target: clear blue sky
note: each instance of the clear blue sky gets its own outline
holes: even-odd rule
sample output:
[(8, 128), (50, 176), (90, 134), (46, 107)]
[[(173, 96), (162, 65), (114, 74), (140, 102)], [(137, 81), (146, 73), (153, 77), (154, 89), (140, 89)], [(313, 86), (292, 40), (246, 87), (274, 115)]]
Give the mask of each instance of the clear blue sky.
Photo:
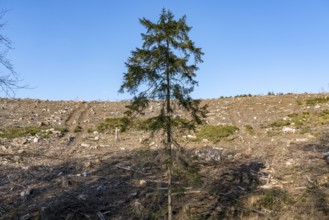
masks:
[(212, 98), (242, 94), (266, 94), (270, 91), (287, 93), (291, 92), (296, 93), (329, 91), (329, 0), (210, 0), (206, 1), (176, 0), (88, 0), (28, 0), (0, 0), (0, 9), (10, 10), (4, 18), (8, 25), (3, 30), (5, 35), (12, 40), (15, 49), (10, 51), (7, 57), (11, 59), (17, 71), (26, 83), (35, 89), (17, 91), (16, 97), (58, 100), (122, 100), (130, 97), (117, 93), (126, 69), (124, 64), (133, 49), (142, 45), (140, 34), (145, 31), (138, 21), (142, 16), (156, 22), (163, 7), (170, 10), (179, 18), (186, 14), (188, 25), (193, 27), (190, 36), (197, 46), (202, 48), (205, 55), (198, 74), (199, 85), (192, 96), (196, 98)]

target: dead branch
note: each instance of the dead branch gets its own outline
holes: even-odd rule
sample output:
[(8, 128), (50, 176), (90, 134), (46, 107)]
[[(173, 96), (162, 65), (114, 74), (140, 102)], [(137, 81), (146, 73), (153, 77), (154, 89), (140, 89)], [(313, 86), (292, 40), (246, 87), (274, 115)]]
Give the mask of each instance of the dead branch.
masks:
[(311, 180), (311, 179), (307, 174), (306, 177), (307, 181), (313, 185), (315, 184), (315, 182)]
[(24, 188), (24, 186), (20, 184), (14, 183), (10, 178), (8, 174), (7, 177), (7, 178), (9, 182), (13, 185), (14, 185)]
[(265, 212), (254, 209), (250, 209), (253, 211), (257, 213), (263, 215), (267, 215), (271, 213), (269, 212), (271, 211), (267, 210)]
[[(175, 196), (183, 194), (185, 195), (194, 194), (198, 194), (203, 192), (199, 190), (195, 190), (193, 191), (182, 192), (172, 193), (172, 196)], [(168, 194), (165, 194), (166, 197)]]
[(98, 217), (102, 220), (105, 220), (105, 218), (103, 214), (104, 213), (102, 213), (99, 211), (96, 213)]

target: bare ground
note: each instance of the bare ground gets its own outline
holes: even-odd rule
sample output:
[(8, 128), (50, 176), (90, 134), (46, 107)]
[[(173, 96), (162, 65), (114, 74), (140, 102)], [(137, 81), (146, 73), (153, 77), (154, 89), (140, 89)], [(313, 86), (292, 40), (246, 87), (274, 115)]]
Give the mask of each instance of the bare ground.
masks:
[[(122, 117), (126, 102), (76, 102), (46, 101), (23, 99), (0, 99), (0, 127), (3, 131), (18, 127), (38, 127), (47, 131), (45, 135), (29, 135), (13, 139), (0, 137), (0, 219), (165, 219), (166, 211), (166, 175), (164, 161), (164, 155), (159, 138), (155, 138), (148, 147), (139, 142), (149, 134), (139, 131), (130, 131), (120, 134), (119, 141), (115, 142), (113, 133), (100, 133), (94, 132), (98, 124), (110, 117)], [(204, 140), (203, 142), (185, 141), (180, 137), (176, 137), (185, 150), (176, 157), (189, 159), (175, 168), (174, 212), (176, 219), (329, 219), (328, 187), (329, 183), (328, 164), (325, 156), (329, 149), (329, 117), (325, 114), (329, 107), (329, 102), (308, 104), (307, 100), (319, 97), (325, 98), (327, 94), (299, 95), (291, 95), (246, 97), (203, 100), (209, 106), (208, 123), (212, 125), (230, 124), (239, 127), (239, 132), (234, 135), (215, 144)], [(160, 106), (154, 102), (144, 117), (154, 114)], [(292, 122), (284, 126), (274, 126), (274, 122)], [(67, 132), (58, 131), (54, 128), (66, 128)]]

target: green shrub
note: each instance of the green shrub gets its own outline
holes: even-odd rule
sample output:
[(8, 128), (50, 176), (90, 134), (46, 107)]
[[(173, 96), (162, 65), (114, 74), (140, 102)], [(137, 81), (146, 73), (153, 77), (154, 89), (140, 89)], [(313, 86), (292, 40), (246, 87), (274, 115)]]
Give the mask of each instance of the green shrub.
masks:
[(274, 205), (276, 200), (275, 199), (274, 195), (270, 194), (266, 194), (262, 196), (259, 201), (258, 201), (261, 206), (266, 208), (268, 209), (272, 209), (273, 205)]
[(281, 127), (288, 126), (292, 123), (288, 121), (277, 121), (273, 123), (269, 126), (274, 127)]
[(298, 114), (296, 113), (293, 113), (286, 115), (290, 118), (294, 118), (298, 117)]
[(113, 132), (115, 129), (116, 128), (120, 129), (121, 132), (126, 132), (124, 131), (128, 130), (129, 126), (131, 123), (131, 122), (128, 118), (124, 117), (121, 117), (117, 118), (108, 118), (103, 122), (99, 124), (96, 128), (97, 131), (99, 132), (103, 132), (108, 131)]
[[(43, 138), (48, 138), (50, 134), (52, 134), (51, 130), (50, 132), (50, 127), (46, 128), (42, 128), (38, 127), (28, 126), (29, 127), (24, 127), (12, 128), (4, 130), (0, 130), (0, 137), (3, 138), (7, 138), (12, 139), (20, 137), (33, 136), (38, 135)], [(67, 128), (61, 127), (55, 127), (54, 130), (58, 131), (63, 132), (63, 133), (68, 131)]]
[(246, 130), (247, 130), (250, 135), (254, 135), (255, 133), (253, 127), (250, 125), (246, 125), (244, 126)]
[(315, 105), (321, 103), (325, 103), (329, 102), (329, 97), (322, 97), (318, 98), (310, 99), (306, 100), (306, 104), (309, 105)]
[(220, 140), (229, 136), (233, 134), (239, 130), (239, 128), (235, 126), (227, 125), (214, 126), (212, 125), (204, 125), (206, 126), (202, 126), (200, 130), (197, 133), (197, 137), (199, 140), (206, 139), (215, 143), (219, 142)]
[(296, 128), (301, 128), (304, 123), (301, 119), (295, 118), (291, 121), (295, 124)]
[(64, 132), (62, 133), (68, 132), (68, 129), (64, 127), (56, 127), (55, 130), (57, 131)]
[(147, 118), (149, 119), (141, 120), (135, 120), (132, 125), (132, 127), (136, 128), (138, 130), (150, 130), (152, 131), (161, 129), (163, 126), (164, 121), (162, 121), (157, 118)]
[(82, 127), (80, 126), (76, 126), (73, 131), (75, 133), (81, 132), (82, 131)]
[(329, 123), (329, 110), (327, 110), (329, 109), (325, 110), (321, 112), (320, 112), (317, 114), (318, 118), (318, 123), (323, 124), (321, 125), (325, 125)]
[(18, 137), (33, 136), (42, 131), (42, 129), (38, 127), (34, 127), (30, 126), (29, 127), (17, 128), (13, 128), (6, 130), (1, 130), (0, 135), (1, 138), (6, 138), (13, 139)]
[[(141, 130), (154, 131), (159, 130), (165, 127), (165, 124), (166, 122), (160, 118), (156, 117), (152, 118), (150, 118), (143, 120), (135, 120), (131, 123), (131, 127), (137, 129), (137, 130)], [(187, 120), (188, 119), (178, 117), (173, 119), (172, 120), (172, 128), (177, 128), (182, 129), (193, 130), (194, 126), (195, 128), (195, 123)]]

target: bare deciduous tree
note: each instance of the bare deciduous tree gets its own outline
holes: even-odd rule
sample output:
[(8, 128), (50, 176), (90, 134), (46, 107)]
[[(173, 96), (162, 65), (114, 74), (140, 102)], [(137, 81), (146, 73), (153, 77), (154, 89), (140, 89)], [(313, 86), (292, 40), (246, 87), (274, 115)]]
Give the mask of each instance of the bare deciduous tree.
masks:
[(11, 62), (6, 56), (8, 52), (8, 51), (12, 49), (12, 45), (10, 40), (2, 33), (2, 31), (6, 23), (2, 21), (4, 16), (5, 15), (7, 11), (2, 10), (4, 11), (0, 11), (0, 65), (0, 94), (3, 93), (7, 96), (12, 96), (15, 94), (15, 90), (20, 88), (24, 88), (26, 86), (23, 86), (19, 85), (19, 84), (21, 80), (18, 75), (15, 71), (13, 66)]

